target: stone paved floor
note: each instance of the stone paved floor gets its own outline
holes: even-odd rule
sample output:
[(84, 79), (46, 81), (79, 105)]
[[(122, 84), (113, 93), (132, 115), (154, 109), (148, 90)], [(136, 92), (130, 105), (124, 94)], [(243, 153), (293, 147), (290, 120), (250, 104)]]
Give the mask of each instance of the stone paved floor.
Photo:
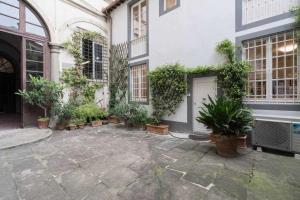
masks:
[(221, 158), (215, 154), (214, 145), (183, 139), (176, 139), (169, 136), (159, 136), (148, 134), (142, 131), (127, 131), (118, 127), (109, 125), (96, 129), (87, 128), (83, 130), (56, 132), (47, 140), (37, 143), (6, 150), (0, 151), (0, 200), (66, 200), (70, 199), (83, 200), (116, 200), (120, 199), (131, 200), (198, 200), (202, 199), (211, 200), (241, 199), (242, 200), (251, 199), (289, 200), (300, 198), (300, 161), (290, 157), (281, 156), (244, 150), (238, 158), (230, 159)]

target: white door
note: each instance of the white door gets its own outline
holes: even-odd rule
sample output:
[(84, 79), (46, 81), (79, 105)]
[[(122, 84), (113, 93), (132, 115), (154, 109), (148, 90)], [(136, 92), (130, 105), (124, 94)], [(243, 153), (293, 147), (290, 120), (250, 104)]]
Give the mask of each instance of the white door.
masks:
[(217, 81), (216, 77), (206, 77), (202, 78), (194, 78), (193, 81), (193, 132), (209, 133), (209, 130), (206, 129), (204, 125), (196, 121), (196, 117), (198, 117), (199, 113), (199, 111), (203, 103), (205, 103), (209, 102), (208, 95), (212, 98), (215, 98), (217, 95)]

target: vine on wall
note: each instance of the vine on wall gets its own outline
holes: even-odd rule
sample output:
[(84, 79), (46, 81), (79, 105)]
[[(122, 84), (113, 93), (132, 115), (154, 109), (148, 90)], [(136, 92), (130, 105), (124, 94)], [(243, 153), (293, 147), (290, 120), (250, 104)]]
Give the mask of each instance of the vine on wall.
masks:
[(72, 104), (79, 105), (85, 103), (95, 102), (95, 96), (96, 90), (104, 86), (96, 82), (90, 81), (83, 73), (83, 65), (84, 59), (82, 53), (82, 40), (86, 39), (91, 40), (100, 44), (106, 47), (106, 40), (101, 34), (96, 32), (90, 31), (76, 30), (72, 35), (71, 40), (64, 43), (63, 45), (68, 52), (74, 57), (75, 62), (75, 66), (71, 68), (63, 70), (62, 74), (61, 79), (67, 87), (71, 88), (70, 96), (70, 100)]
[(293, 25), (296, 31), (297, 35), (297, 41), (299, 45), (300, 43), (300, 6), (296, 7), (291, 11), (294, 13), (295, 23)]
[(113, 45), (110, 50), (110, 61), (109, 76), (110, 74), (109, 86), (110, 94), (109, 109), (112, 110), (116, 105), (117, 104), (121, 102), (126, 101), (128, 86), (128, 52), (127, 43), (117, 45)]

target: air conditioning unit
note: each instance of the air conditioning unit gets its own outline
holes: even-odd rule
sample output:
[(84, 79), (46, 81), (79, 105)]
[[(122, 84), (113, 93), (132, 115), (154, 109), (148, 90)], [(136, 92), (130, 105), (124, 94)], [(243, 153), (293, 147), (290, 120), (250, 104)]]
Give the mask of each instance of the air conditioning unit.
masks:
[(291, 152), (291, 132), (292, 128), (291, 124), (293, 124), (289, 121), (285, 121), (261, 119), (256, 119), (255, 122), (253, 140), (253, 145), (258, 146), (270, 148), (280, 150), (287, 151)]
[(256, 146), (285, 151), (300, 154), (300, 117), (298, 116), (300, 112), (294, 113), (296, 112), (281, 112), (283, 113), (277, 111), (272, 113), (273, 112), (267, 111), (270, 113), (264, 112), (268, 114), (256, 113), (255, 118), (254, 130), (252, 136), (252, 145)]

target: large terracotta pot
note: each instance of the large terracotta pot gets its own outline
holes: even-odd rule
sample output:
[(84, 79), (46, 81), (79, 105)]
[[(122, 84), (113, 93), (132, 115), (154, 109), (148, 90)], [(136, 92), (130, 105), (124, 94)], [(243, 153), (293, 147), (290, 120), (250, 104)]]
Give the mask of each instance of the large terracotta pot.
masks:
[(58, 130), (64, 130), (66, 127), (65, 123), (57, 123), (56, 128)]
[(47, 129), (49, 125), (49, 119), (43, 118), (37, 120), (37, 125), (39, 129)]
[(214, 144), (215, 144), (217, 139), (219, 135), (214, 133), (211, 133), (209, 136), (210, 142)]
[(223, 136), (218, 136), (217, 140), (216, 141), (217, 154), (224, 157), (233, 157), (237, 156), (237, 150), (238, 146), (237, 137), (235, 136), (229, 136), (231, 137)]
[(148, 132), (157, 134), (162, 135), (167, 135), (169, 132), (169, 126), (167, 125), (158, 125), (146, 124), (146, 129)]
[(91, 126), (94, 127), (102, 126), (102, 121), (100, 120), (95, 120), (91, 122)]
[(241, 148), (247, 148), (247, 135), (240, 135), (242, 136), (238, 136), (237, 139), (238, 147)]
[(120, 120), (115, 116), (110, 116), (108, 119), (108, 121), (109, 123), (118, 124), (120, 123)]

